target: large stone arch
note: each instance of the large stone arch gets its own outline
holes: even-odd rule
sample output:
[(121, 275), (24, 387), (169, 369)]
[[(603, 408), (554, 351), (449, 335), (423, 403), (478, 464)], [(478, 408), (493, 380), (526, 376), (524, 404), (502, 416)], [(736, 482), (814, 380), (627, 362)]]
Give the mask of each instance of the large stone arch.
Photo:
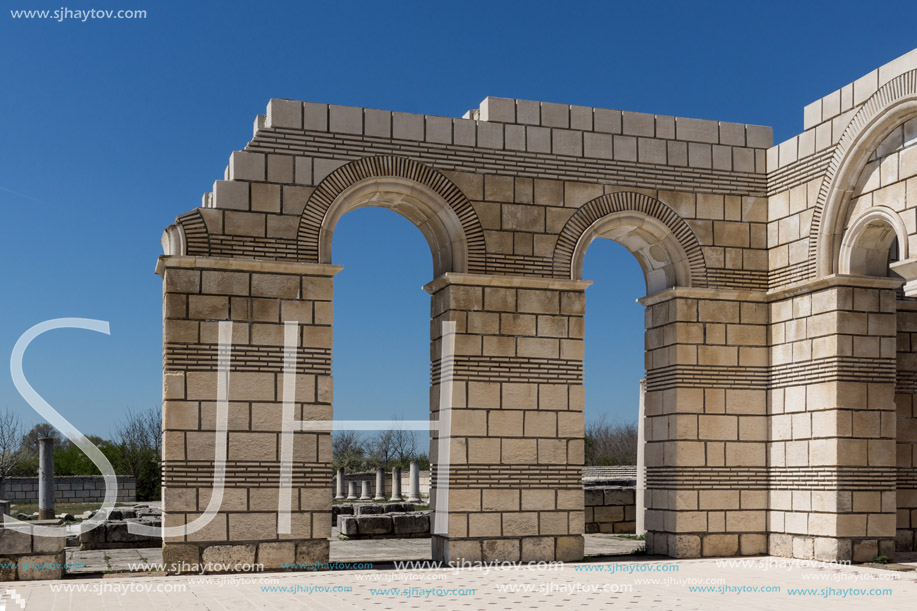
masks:
[(849, 123), (836, 147), (819, 191), (810, 231), (809, 260), (815, 263), (815, 277), (823, 277), (839, 272), (839, 257), (853, 188), (869, 157), (886, 136), (899, 125), (917, 114), (917, 70), (911, 70), (893, 79), (881, 87), (865, 103)]
[(554, 254), (554, 276), (560, 278), (581, 279), (583, 258), (590, 243), (596, 238), (607, 237), (624, 245), (638, 260), (645, 273), (648, 295), (673, 286), (706, 287), (706, 268), (702, 250), (694, 233), (683, 219), (665, 203), (643, 194), (632, 192), (617, 192), (598, 197), (582, 206), (568, 221), (559, 235)]
[(322, 263), (331, 263), (331, 239), (336, 223), (346, 212), (364, 206), (377, 206), (392, 209), (406, 217), (422, 231), (432, 249), (435, 276), (446, 272), (485, 273), (485, 245), (483, 231), (474, 209), (464, 193), (441, 173), (413, 160), (392, 156), (382, 156), (362, 159), (344, 165), (327, 176), (317, 187), (306, 204), (300, 220), (297, 242), (299, 260)]

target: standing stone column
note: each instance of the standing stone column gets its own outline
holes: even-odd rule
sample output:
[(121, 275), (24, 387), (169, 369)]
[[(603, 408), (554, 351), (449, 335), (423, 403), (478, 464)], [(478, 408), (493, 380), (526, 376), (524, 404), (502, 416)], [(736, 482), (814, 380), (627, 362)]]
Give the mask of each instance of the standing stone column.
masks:
[[(432, 539), (433, 559), (445, 561), (578, 561), (583, 559), (585, 521), (582, 470), (584, 460), (583, 323), (586, 281), (445, 274), (424, 287), (433, 295), (431, 336), (433, 360), (432, 419), (440, 424), (431, 447), (432, 484), (430, 493), (438, 511), (448, 510), (448, 522), (435, 527)], [(443, 368), (444, 322), (455, 322), (454, 359)], [(448, 463), (448, 489), (438, 467)], [(448, 460), (440, 455), (440, 444), (450, 452)], [(440, 393), (451, 387), (451, 394), (442, 401)]]
[(394, 502), (400, 502), (404, 500), (401, 493), (401, 469), (397, 467), (392, 470), (392, 495), (390, 500)]
[[(287, 562), (328, 562), (332, 501), (326, 487), (333, 473), (331, 431), (297, 430), (292, 434), (293, 492), (289, 508), (291, 533), (278, 533), (282, 466), (281, 453), (288, 444), (289, 420), (332, 420), (331, 358), (333, 313), (333, 276), (340, 267), (313, 264), (202, 257), (166, 256), (161, 258), (156, 270), (163, 278), (163, 525), (173, 528), (193, 523), (209, 506), (215, 481), (214, 460), (221, 447), (226, 447), (226, 486), (218, 511), (206, 526), (194, 532), (164, 537), (163, 562), (168, 565), (222, 563), (227, 555), (240, 564), (264, 563), (265, 568), (279, 568)], [(220, 433), (218, 390), (225, 375), (219, 365), (221, 355), (230, 354), (226, 409), (227, 431)], [(287, 323), (297, 323), (294, 375), (285, 374)], [(226, 212), (244, 235), (255, 235), (258, 215), (247, 212)], [(222, 322), (231, 322), (231, 347), (219, 340)]]
[(360, 500), (372, 500), (371, 491), (371, 484), (369, 480), (362, 480), (361, 485), (361, 493)]
[(376, 492), (374, 500), (381, 501), (386, 501), (385, 492), (385, 472), (384, 468), (378, 468), (376, 474)]
[(345, 494), (344, 479), (345, 472), (344, 468), (339, 468), (338, 471), (336, 481), (336, 492), (335, 499), (340, 500), (345, 498)]
[(356, 486), (357, 482), (353, 480), (348, 482), (348, 489), (347, 500), (356, 500), (357, 498)]
[[(771, 515), (767, 554), (825, 561), (846, 560), (869, 562), (878, 555), (894, 556), (896, 543), (896, 429), (901, 412), (896, 412), (895, 396), (898, 331), (896, 323), (896, 292), (901, 280), (886, 278), (839, 277), (832, 287), (816, 283), (797, 287), (783, 299), (771, 301), (771, 372), (769, 452), (769, 504)], [(806, 341), (804, 351), (797, 348)]]
[(419, 477), (419, 467), (417, 461), (410, 461), (410, 477), (408, 502), (415, 503), (420, 502)]
[(54, 519), (55, 515), (54, 507), (55, 499), (54, 470), (54, 459), (53, 455), (54, 445), (54, 438), (50, 437), (39, 438), (39, 519), (45, 520)]
[(644, 378), (640, 383), (638, 410), (637, 464), (635, 500), (636, 520), (636, 534), (640, 535), (645, 533), (645, 488), (646, 484), (645, 469), (645, 429), (644, 425), (646, 381)]

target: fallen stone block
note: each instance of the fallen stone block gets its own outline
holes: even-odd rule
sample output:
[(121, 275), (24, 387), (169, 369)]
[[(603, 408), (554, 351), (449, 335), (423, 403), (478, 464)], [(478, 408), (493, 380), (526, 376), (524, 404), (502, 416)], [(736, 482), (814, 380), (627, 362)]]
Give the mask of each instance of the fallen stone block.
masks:
[(386, 515), (371, 515), (367, 516), (360, 516), (353, 518), (357, 521), (358, 535), (382, 535), (391, 534), (393, 529), (392, 518)]
[(428, 513), (406, 513), (404, 514), (392, 514), (393, 530), (395, 535), (407, 535), (430, 534), (430, 517)]

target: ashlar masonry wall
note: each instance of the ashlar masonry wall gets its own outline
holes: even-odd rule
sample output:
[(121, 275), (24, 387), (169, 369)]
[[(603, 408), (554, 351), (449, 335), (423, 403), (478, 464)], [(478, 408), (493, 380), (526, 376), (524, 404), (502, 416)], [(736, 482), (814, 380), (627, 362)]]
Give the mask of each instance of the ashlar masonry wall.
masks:
[[(917, 52), (911, 52), (806, 108), (804, 133), (774, 147), (767, 127), (490, 97), (460, 119), (276, 99), (256, 119), (250, 144), (232, 154), (226, 172), (202, 202), (166, 230), (158, 271), (164, 280), (165, 511), (167, 524), (186, 525), (201, 515), (214, 486), (213, 457), (220, 445), (213, 414), (218, 392), (216, 334), (220, 322), (233, 322), (230, 369), (227, 488), (217, 519), (201, 530), (167, 540), (164, 557), (327, 558), (331, 440), (326, 429), (297, 429), (293, 466), (297, 488), (291, 536), (276, 533), (282, 443), (284, 323), (298, 324), (296, 418), (326, 421), (332, 419), (333, 232), (341, 216), (364, 205), (388, 208), (410, 219), (425, 236), (431, 250), (431, 394), (433, 493), (449, 510), (448, 527), (433, 538), (436, 559), (581, 559), (585, 518), (581, 482), (585, 409), (582, 370), (589, 279), (582, 278), (582, 260), (593, 239), (617, 240), (636, 257), (646, 276), (646, 521), (648, 551), (679, 557), (772, 553), (825, 559), (856, 558), (913, 548), (917, 506), (914, 494), (913, 296), (917, 294), (917, 203), (916, 199)], [(456, 326), (451, 408), (440, 412), (443, 322)], [(449, 429), (449, 497), (437, 469), (439, 433)]]

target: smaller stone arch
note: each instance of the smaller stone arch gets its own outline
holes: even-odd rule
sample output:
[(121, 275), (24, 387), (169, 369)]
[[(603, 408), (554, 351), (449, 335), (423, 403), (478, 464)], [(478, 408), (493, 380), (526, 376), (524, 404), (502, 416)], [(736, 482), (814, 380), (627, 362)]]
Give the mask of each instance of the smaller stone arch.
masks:
[(908, 243), (906, 226), (900, 216), (893, 210), (884, 206), (877, 206), (868, 209), (851, 222), (845, 232), (841, 243), (837, 268), (840, 274), (850, 275), (887, 276), (889, 262), (889, 249), (896, 238), (899, 250), (898, 257), (902, 261), (908, 258)]
[(625, 246), (637, 259), (644, 271), (648, 295), (677, 286), (706, 287), (706, 268), (702, 250), (696, 236), (684, 220), (673, 210), (663, 202), (643, 194), (631, 192), (617, 192), (601, 196), (585, 204), (569, 219), (559, 235), (554, 255), (554, 276), (560, 278), (581, 279), (583, 261), (589, 245), (597, 238), (611, 239)]
[(165, 255), (210, 256), (210, 243), (209, 234), (204, 219), (199, 210), (196, 209), (177, 217), (175, 223), (166, 228), (161, 238), (161, 244)]
[(388, 156), (361, 159), (344, 165), (327, 176), (317, 187), (306, 204), (300, 220), (297, 245), (299, 260), (331, 263), (331, 243), (335, 225), (344, 214), (359, 207), (372, 206), (392, 209), (411, 221), (422, 231), (431, 249), (436, 277), (446, 272), (485, 273), (485, 246), (483, 230), (473, 207), (462, 191), (441, 173), (415, 161), (401, 157)]

